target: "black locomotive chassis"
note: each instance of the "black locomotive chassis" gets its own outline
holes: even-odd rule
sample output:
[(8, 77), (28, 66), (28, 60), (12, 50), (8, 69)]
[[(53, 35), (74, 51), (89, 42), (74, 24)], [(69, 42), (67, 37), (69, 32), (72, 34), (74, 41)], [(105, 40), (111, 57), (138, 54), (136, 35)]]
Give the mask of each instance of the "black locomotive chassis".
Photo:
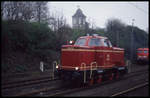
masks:
[(137, 59), (137, 63), (141, 64), (140, 63), (142, 64), (145, 63), (149, 63), (149, 59), (141, 58), (142, 59)]
[[(74, 70), (68, 70), (60, 69), (55, 71), (55, 76), (57, 76), (61, 79), (65, 81), (73, 81), (77, 80), (80, 81), (84, 81), (84, 71)], [(127, 73), (127, 67), (116, 67), (114, 68), (105, 69), (101, 69), (93, 70), (92, 73), (92, 78), (96, 80), (100, 74), (101, 75), (103, 76), (103, 80), (108, 79), (113, 72), (114, 74), (114, 78), (117, 74), (118, 72), (120, 76), (123, 75)], [(89, 80), (90, 78), (91, 70), (86, 70), (86, 80)]]

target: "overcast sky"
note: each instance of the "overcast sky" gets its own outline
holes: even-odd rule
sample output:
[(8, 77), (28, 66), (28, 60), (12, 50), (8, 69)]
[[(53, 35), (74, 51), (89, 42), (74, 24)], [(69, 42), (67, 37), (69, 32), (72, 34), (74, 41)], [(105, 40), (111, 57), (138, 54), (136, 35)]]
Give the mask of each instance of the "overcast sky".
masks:
[(149, 21), (148, 15), (149, 9), (148, 10), (149, 5), (148, 1), (134, 2), (70, 2), (64, 1), (66, 2), (49, 2), (48, 5), (50, 9), (51, 12), (55, 13), (55, 12), (63, 14), (66, 18), (67, 19), (67, 23), (71, 26), (72, 26), (72, 17), (76, 11), (79, 4), (80, 8), (85, 16), (87, 16), (86, 20), (88, 21), (88, 19), (89, 19), (95, 22), (96, 26), (99, 27), (104, 28), (106, 23), (108, 19), (112, 18), (116, 18), (121, 20), (124, 23), (130, 25), (132, 24), (132, 19), (135, 19), (134, 24), (134, 26), (136, 26), (142, 29), (147, 31), (147, 30), (149, 27), (148, 23)]

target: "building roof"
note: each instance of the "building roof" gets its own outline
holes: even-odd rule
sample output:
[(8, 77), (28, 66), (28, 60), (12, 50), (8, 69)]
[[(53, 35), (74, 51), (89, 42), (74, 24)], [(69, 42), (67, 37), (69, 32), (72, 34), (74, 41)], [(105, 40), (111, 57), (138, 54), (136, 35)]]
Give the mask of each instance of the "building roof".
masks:
[(79, 7), (76, 12), (72, 17), (85, 17), (83, 18), (87, 17), (83, 14), (81, 9)]
[(98, 38), (107, 39), (107, 37), (97, 35), (94, 35), (90, 36), (82, 36), (79, 38), (89, 38), (87, 39), (94, 38)]
[(136, 50), (149, 50), (149, 48), (139, 48)]

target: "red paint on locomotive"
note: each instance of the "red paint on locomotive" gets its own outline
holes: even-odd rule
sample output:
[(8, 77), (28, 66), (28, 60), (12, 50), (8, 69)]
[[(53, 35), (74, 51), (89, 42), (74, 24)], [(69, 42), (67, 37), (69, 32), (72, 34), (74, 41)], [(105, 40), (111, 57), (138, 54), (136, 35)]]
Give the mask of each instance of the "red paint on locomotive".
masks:
[(137, 51), (137, 60), (146, 61), (150, 60), (149, 59), (149, 48), (138, 48)]
[(127, 67), (125, 66), (124, 57), (124, 49), (115, 47), (112, 46), (110, 41), (106, 38), (108, 37), (96, 36), (85, 36), (78, 38), (74, 45), (63, 45), (61, 51), (61, 66), (57, 66), (58, 70), (57, 69), (56, 73), (62, 80), (69, 81), (67, 80), (71, 81), (72, 80), (78, 82), (79, 80), (85, 83), (92, 84), (95, 82), (100, 83), (104, 80), (104, 81), (108, 79), (111, 80), (114, 78), (116, 78), (116, 79), (121, 76), (119, 75), (124, 75), (127, 71)]
[[(75, 70), (76, 66), (77, 68), (78, 66), (79, 70), (89, 70), (91, 67), (91, 62), (95, 62), (97, 63), (97, 67), (95, 63), (94, 65), (93, 63), (94, 69), (95, 67), (104, 69), (107, 68), (111, 68), (115, 66), (125, 66), (124, 59), (124, 49), (119, 48), (115, 47), (112, 47), (111, 43), (110, 42), (106, 37), (96, 36), (83, 36), (85, 37), (80, 37), (75, 44), (75, 45), (64, 45), (62, 46), (61, 61), (61, 65), (62, 63), (61, 69), (71, 70)], [(90, 40), (95, 40), (93, 39), (99, 40), (99, 44), (98, 46), (90, 45)], [(81, 40), (83, 40), (84, 43), (81, 45), (76, 44), (76, 43)], [(86, 64), (86, 68), (82, 69), (81, 64), (84, 63)]]

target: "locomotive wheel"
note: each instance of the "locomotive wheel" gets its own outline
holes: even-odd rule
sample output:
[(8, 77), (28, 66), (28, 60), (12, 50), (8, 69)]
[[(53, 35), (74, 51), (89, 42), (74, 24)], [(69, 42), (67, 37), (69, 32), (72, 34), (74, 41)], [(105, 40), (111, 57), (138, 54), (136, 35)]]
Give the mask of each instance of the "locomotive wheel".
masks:
[(120, 77), (120, 75), (118, 71), (116, 74), (116, 79), (119, 79)]
[(114, 76), (114, 74), (113, 72), (110, 76), (109, 80), (113, 80)]
[(88, 85), (91, 86), (94, 84), (94, 79), (92, 78), (90, 79), (89, 80)]
[(76, 87), (78, 87), (82, 86), (82, 82), (80, 81), (78, 81), (81, 80), (80, 77), (79, 80), (74, 81), (76, 82), (72, 85), (74, 85), (75, 83)]
[(97, 81), (97, 83), (101, 83), (102, 81), (102, 75), (99, 75)]

